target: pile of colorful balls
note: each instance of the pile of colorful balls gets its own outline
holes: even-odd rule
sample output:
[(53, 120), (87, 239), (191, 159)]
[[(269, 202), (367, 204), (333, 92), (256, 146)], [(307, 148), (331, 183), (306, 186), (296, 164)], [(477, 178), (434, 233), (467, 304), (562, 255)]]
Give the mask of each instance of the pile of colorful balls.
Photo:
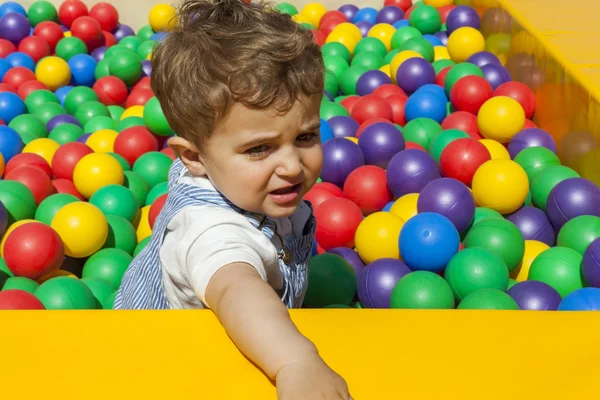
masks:
[[(450, 0), (384, 0), (381, 9), (348, 5), (330, 11), (314, 2), (299, 10), (293, 4), (281, 3), (276, 8), (313, 32), (314, 40), (321, 45), (326, 68), (325, 91), (321, 105), (321, 132), (325, 162), (320, 181), (306, 196), (316, 210), (317, 230), (305, 304), (309, 308), (377, 308), (551, 310), (600, 310), (600, 188), (560, 162), (554, 137), (536, 125), (536, 91), (527, 84), (512, 79), (508, 49), (497, 32), (510, 33), (510, 16), (497, 10), (476, 9)], [(0, 309), (110, 309), (127, 266), (150, 240), (153, 224), (167, 197), (166, 179), (174, 155), (164, 144), (173, 134), (150, 87), (151, 49), (168, 33), (175, 9), (165, 4), (152, 8), (148, 24), (137, 32), (120, 22), (117, 9), (106, 2), (89, 8), (79, 0), (69, 0), (57, 9), (48, 1), (36, 1), (26, 10), (14, 1), (0, 5), (0, 176), (0, 256)]]

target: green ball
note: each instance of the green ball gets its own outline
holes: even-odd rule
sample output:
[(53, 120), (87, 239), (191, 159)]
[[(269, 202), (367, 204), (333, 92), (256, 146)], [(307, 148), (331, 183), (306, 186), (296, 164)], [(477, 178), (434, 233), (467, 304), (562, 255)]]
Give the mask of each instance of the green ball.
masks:
[(106, 310), (112, 310), (114, 307), (114, 302), (115, 302), (118, 291), (114, 291), (102, 304), (102, 308)]
[(126, 52), (131, 53), (131, 50), (125, 46), (120, 44), (117, 44), (112, 46), (107, 49), (104, 55), (104, 59), (109, 59), (121, 52)]
[(482, 70), (477, 66), (473, 64), (469, 63), (459, 63), (453, 66), (452, 66), (445, 78), (444, 85), (445, 91), (448, 97), (452, 88), (457, 81), (462, 78), (468, 76), (477, 76), (484, 77)]
[(85, 284), (78, 279), (70, 277), (56, 277), (48, 280), (40, 285), (34, 293), (34, 294), (44, 305), (47, 310), (75, 310), (98, 309), (97, 301), (92, 292)]
[(117, 77), (130, 86), (134, 85), (142, 75), (143, 72), (141, 59), (137, 54), (131, 51), (120, 51), (108, 59), (109, 73), (113, 76)]
[(10, 277), (5, 281), (3, 286), (2, 286), (1, 290), (22, 290), (27, 292), (33, 294), (39, 286), (39, 284), (33, 280), (23, 277)]
[(144, 206), (145, 200), (150, 189), (149, 185), (146, 181), (141, 175), (136, 172), (132, 171), (124, 171), (124, 186), (131, 190), (135, 197), (140, 208)]
[(55, 51), (57, 56), (68, 62), (73, 56), (80, 54), (88, 54), (87, 47), (83, 41), (75, 36), (69, 37), (64, 37), (57, 43)]
[(108, 105), (107, 108), (111, 117), (115, 123), (115, 127), (121, 119), (121, 117), (124, 112), (125, 111), (123, 107), (115, 105)]
[(64, 106), (69, 114), (74, 115), (78, 108), (82, 105), (88, 102), (93, 101), (98, 101), (99, 99), (97, 95), (94, 90), (88, 87), (83, 86), (79, 86), (70, 90), (67, 94), (64, 101)]
[(427, 149), (428, 149), (431, 144), (443, 131), (443, 129), (437, 121), (429, 118), (417, 118), (412, 120), (405, 125), (403, 132), (403, 136), (406, 141), (417, 143)]
[(136, 230), (132, 223), (122, 217), (114, 215), (110, 215), (106, 217), (108, 224), (108, 235), (103, 248), (116, 248), (124, 251), (128, 254), (133, 254), (134, 251), (137, 245), (137, 241)]
[[(342, 75), (344, 71), (346, 71), (349, 67), (348, 63), (342, 57), (338, 56), (324, 56), (324, 63), (326, 70), (326, 72), (330, 72), (334, 74), (338, 79)], [(336, 94), (336, 92), (331, 94)]]
[(25, 104), (27, 109), (29, 113), (33, 113), (37, 108), (46, 103), (52, 102), (53, 103), (60, 104), (57, 96), (53, 93), (47, 90), (36, 90), (28, 95), (25, 100)]
[(133, 258), (130, 254), (120, 249), (114, 248), (107, 248), (99, 251), (90, 257), (85, 263), (82, 273), (82, 278), (94, 277), (104, 279), (116, 288), (120, 287), (123, 276)]
[(530, 267), (528, 280), (534, 280), (546, 283), (554, 288), (563, 298), (575, 290), (585, 287), (581, 271), (581, 264), (583, 256), (575, 250), (565, 247), (555, 246), (544, 251), (535, 258)]
[(61, 105), (53, 102), (48, 102), (37, 107), (33, 114), (41, 120), (44, 125), (48, 124), (48, 122), (58, 115), (66, 114), (68, 112)]
[(350, 115), (347, 109), (338, 103), (332, 102), (328, 102), (326, 103), (322, 103), (320, 109), (320, 115), (323, 120), (328, 120), (336, 116), (348, 116)]
[(109, 112), (105, 105), (98, 101), (88, 101), (78, 107), (75, 113), (75, 118), (84, 126), (91, 120), (96, 117), (100, 116), (104, 116), (109, 117)]
[(330, 42), (332, 43), (327, 43), (321, 48), (323, 57), (330, 56), (337, 56), (342, 57), (348, 64), (351, 58), (351, 54), (347, 47), (342, 44), (338, 42)]
[(100, 130), (106, 129), (115, 130), (115, 122), (110, 116), (100, 115), (90, 119), (85, 125), (84, 128), (84, 133), (92, 133), (96, 132)]
[(558, 156), (550, 150), (544, 147), (529, 147), (519, 152), (513, 160), (524, 169), (528, 177), (529, 182), (533, 182), (536, 176), (545, 169), (551, 166), (556, 166), (561, 165)]
[(574, 250), (583, 255), (591, 243), (600, 237), (600, 217), (591, 215), (583, 215), (571, 219), (564, 224), (560, 230), (557, 237), (557, 246), (569, 248)]
[(553, 188), (559, 183), (569, 178), (581, 177), (580, 175), (572, 169), (561, 165), (551, 166), (545, 169), (538, 174), (531, 184), (530, 191), (531, 189), (532, 200), (535, 206), (545, 211), (548, 197)]
[(150, 40), (151, 38), (155, 33), (150, 25), (143, 25), (139, 30), (137, 34), (138, 37), (143, 41)]
[(34, 219), (46, 225), (50, 226), (53, 219), (57, 212), (63, 207), (68, 204), (80, 201), (78, 198), (70, 194), (62, 193), (58, 193), (50, 196), (44, 199), (39, 205), (35, 213)]
[(144, 127), (146, 126), (143, 118), (135, 116), (131, 116), (124, 119), (118, 122), (117, 123), (115, 129), (119, 133), (128, 128), (136, 126), (140, 126)]
[(275, 7), (275, 9), (282, 13), (287, 14), (291, 16), (298, 14), (298, 11), (296, 7), (292, 4), (285, 2), (284, 2), (277, 4)]
[(324, 85), (324, 89), (331, 94), (337, 94), (339, 90), (339, 86), (337, 77), (336, 76), (333, 72), (327, 70), (325, 73)]
[(133, 222), (139, 210), (138, 204), (134, 195), (129, 189), (123, 186), (114, 184), (103, 187), (97, 190), (92, 196), (89, 201), (89, 203), (94, 205), (100, 209), (105, 216), (112, 215), (120, 216), (131, 222)]
[(47, 137), (48, 133), (46, 129), (46, 125), (37, 117), (35, 115), (27, 114), (23, 114), (14, 118), (8, 125), (17, 132), (25, 145), (36, 139)]
[(153, 133), (160, 136), (168, 136), (174, 133), (166, 119), (164, 115), (159, 101), (156, 97), (152, 97), (146, 104), (144, 108), (143, 117), (145, 123), (149, 130)]
[(41, 0), (35, 2), (31, 4), (27, 12), (27, 15), (31, 25), (34, 27), (40, 23), (46, 21), (58, 21), (58, 13), (56, 9), (53, 4), (48, 1)]
[(508, 284), (507, 291), (511, 289), (511, 288), (519, 282), (512, 278), (509, 278), (509, 282)]
[(422, 37), (418, 37), (416, 38), (412, 38), (403, 43), (400, 49), (402, 51), (411, 50), (416, 52), (420, 54), (429, 62), (433, 62), (434, 58), (434, 52), (433, 45), (426, 39)]
[(333, 304), (339, 304), (350, 305), (356, 295), (357, 285), (357, 280), (353, 267), (343, 258), (334, 254), (322, 254), (313, 257), (310, 261), (308, 268), (308, 285), (304, 302), (305, 305), (310, 308), (321, 308)]
[(102, 308), (103, 303), (115, 292), (115, 289), (110, 283), (103, 279), (95, 277), (89, 277), (85, 278), (80, 279), (91, 291), (98, 302), (99, 306), (98, 308)]
[(158, 43), (156, 41), (150, 40), (145, 40), (147, 41), (142, 41), (137, 48), (136, 52), (139, 57), (144, 60), (150, 55)]
[(130, 171), (131, 169), (130, 165), (129, 164), (125, 158), (119, 154), (111, 152), (108, 153), (110, 155), (118, 161), (121, 165), (124, 171)]
[(164, 194), (168, 194), (168, 182), (161, 182), (153, 187), (147, 195), (145, 205), (151, 205), (156, 199)]
[(368, 70), (375, 70), (380, 68), (383, 64), (383, 57), (376, 53), (367, 51), (362, 52), (354, 55), (354, 58), (352, 59), (351, 66), (360, 66)]
[(478, 290), (488, 288), (493, 288), (505, 291), (508, 285), (509, 275), (506, 265), (502, 259), (493, 253), (483, 248), (466, 248), (458, 253), (451, 259), (446, 268), (444, 276), (453, 291), (455, 298), (459, 301), (463, 299), (470, 294)]
[(351, 94), (350, 96), (348, 95), (343, 95), (335, 97), (334, 102), (339, 103), (337, 104), (341, 104), (341, 102), (345, 99), (349, 97), (351, 97)]
[(456, 129), (449, 129), (445, 130), (434, 139), (432, 141), (428, 149), (428, 152), (435, 160), (439, 165), (441, 154), (446, 147), (448, 145), (454, 141), (461, 138), (469, 138), (470, 136), (466, 133), (460, 130)]
[(97, 63), (94, 74), (96, 80), (98, 80), (102, 78), (110, 75), (109, 61), (106, 57)]
[(8, 222), (7, 226), (9, 226), (15, 222), (25, 219), (32, 219), (34, 216), (36, 208), (36, 201), (30, 189), (21, 182), (8, 180), (0, 180), (0, 201), (4, 206), (8, 214)]
[(391, 44), (391, 48), (399, 50), (404, 43), (410, 39), (422, 37), (422, 35), (420, 31), (414, 27), (410, 26), (405, 26), (396, 30), (396, 32), (392, 35)]
[(4, 273), (10, 277), (14, 277), (14, 273), (8, 268), (3, 258), (0, 258), (0, 276), (3, 272)]
[(133, 257), (136, 257), (148, 244), (151, 240), (151, 236), (144, 238), (136, 247), (133, 254)]
[(162, 182), (166, 182), (168, 180), (168, 176), (172, 161), (170, 157), (163, 153), (152, 151), (144, 154), (137, 159), (133, 166), (132, 170), (140, 175), (148, 184), (150, 188)]
[(456, 308), (461, 309), (496, 310), (519, 310), (519, 307), (515, 300), (508, 294), (500, 290), (491, 288), (481, 289), (468, 295)]
[(525, 245), (523, 235), (513, 223), (504, 219), (488, 218), (482, 220), (473, 226), (465, 238), (464, 243), (466, 248), (480, 247), (489, 251), (500, 257), (505, 263), (510, 272), (517, 268), (521, 262), (524, 255)]
[(384, 56), (384, 65), (392, 64), (391, 63), (391, 62), (393, 59), (400, 51), (399, 49), (393, 49)]
[(524, 206), (533, 206), (532, 197), (531, 191), (528, 191), (527, 196), (524, 202)]
[[(132, 51), (137, 53), (137, 51), (142, 42), (143, 41), (139, 38), (135, 36), (126, 36), (128, 37), (124, 37), (119, 41), (119, 45), (121, 45), (127, 48)], [(141, 57), (138, 53), (137, 56)]]
[(82, 128), (78, 126), (73, 124), (68, 123), (56, 126), (50, 133), (47, 137), (62, 145), (68, 143), (77, 141), (80, 137), (84, 135), (84, 132)]
[(354, 50), (354, 56), (363, 52), (369, 52), (374, 53), (383, 58), (387, 55), (387, 50), (385, 45), (380, 39), (373, 37), (365, 37), (360, 40), (357, 44)]
[(409, 17), (409, 22), (410, 26), (414, 27), (419, 30), (423, 34), (432, 34), (440, 31), (442, 23), (440, 14), (437, 9), (431, 6), (427, 5), (423, 5), (418, 7), (414, 8)]
[(505, 218), (498, 212), (492, 209), (483, 207), (476, 207), (474, 216), (473, 220), (469, 226), (465, 231), (461, 232), (461, 239), (465, 238), (472, 226), (484, 219), (490, 218), (503, 219)]
[(302, 29), (309, 30), (316, 30), (317, 28), (313, 25), (307, 22), (304, 22), (299, 24)]
[(452, 290), (446, 281), (440, 276), (435, 273), (428, 271), (416, 271), (408, 274), (401, 278), (396, 284), (391, 292), (390, 301), (391, 308), (400, 309), (452, 309), (456, 306)]
[(364, 73), (368, 72), (368, 69), (362, 66), (358, 65), (352, 65), (344, 72), (340, 78), (340, 85), (343, 93), (347, 95), (356, 95), (356, 85), (359, 79)]
[(436, 75), (442, 70), (447, 67), (457, 65), (454, 61), (446, 59), (442, 59), (433, 62), (432, 65), (436, 74)]

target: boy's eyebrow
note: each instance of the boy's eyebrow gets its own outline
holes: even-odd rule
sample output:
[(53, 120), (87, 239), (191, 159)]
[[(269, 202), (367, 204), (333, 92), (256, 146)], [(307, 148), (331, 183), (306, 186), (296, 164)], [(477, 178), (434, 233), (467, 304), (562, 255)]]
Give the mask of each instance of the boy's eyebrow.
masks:
[(243, 143), (242, 147), (249, 147), (261, 144), (267, 141), (275, 139), (280, 136), (280, 132), (256, 132), (253, 134), (251, 133), (252, 138)]
[(320, 128), (321, 124), (320, 120), (313, 122), (308, 125), (303, 129), (307, 132), (310, 132), (316, 130)]

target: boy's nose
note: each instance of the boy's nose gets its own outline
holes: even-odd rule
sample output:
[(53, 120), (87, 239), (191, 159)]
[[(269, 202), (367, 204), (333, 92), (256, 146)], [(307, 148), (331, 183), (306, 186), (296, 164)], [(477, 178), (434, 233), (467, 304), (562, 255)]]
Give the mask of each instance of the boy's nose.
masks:
[(302, 173), (302, 165), (301, 161), (296, 152), (288, 152), (287, 154), (283, 154), (276, 172), (278, 175), (288, 177), (296, 177)]

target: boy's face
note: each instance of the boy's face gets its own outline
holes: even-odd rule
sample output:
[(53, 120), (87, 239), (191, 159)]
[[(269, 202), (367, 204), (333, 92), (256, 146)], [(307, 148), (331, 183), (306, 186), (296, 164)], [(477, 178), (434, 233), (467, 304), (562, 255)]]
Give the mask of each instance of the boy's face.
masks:
[(280, 113), (274, 110), (253, 110), (239, 104), (235, 104), (226, 118), (216, 125), (211, 137), (205, 143), (200, 160), (208, 177), (216, 188), (235, 205), (248, 211), (265, 214), (271, 217), (283, 217), (292, 215), (309, 189), (316, 183), (321, 171), (323, 159), (319, 130), (320, 123), (319, 112), (321, 99), (316, 96), (312, 98), (302, 98), (286, 113)]

